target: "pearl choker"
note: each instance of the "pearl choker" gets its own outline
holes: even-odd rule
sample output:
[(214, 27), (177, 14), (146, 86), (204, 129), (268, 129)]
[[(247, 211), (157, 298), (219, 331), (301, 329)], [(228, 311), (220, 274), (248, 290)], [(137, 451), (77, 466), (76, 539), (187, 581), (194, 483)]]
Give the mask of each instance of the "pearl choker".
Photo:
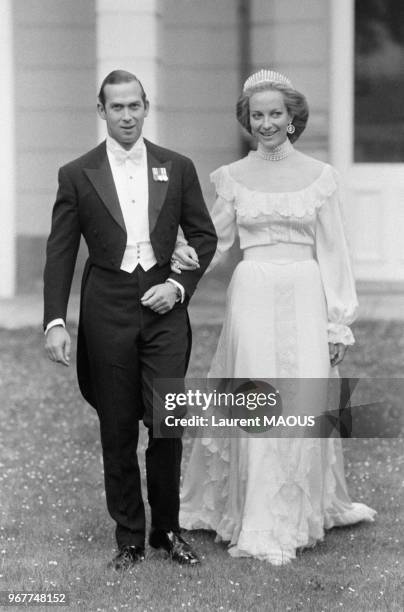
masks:
[(256, 152), (258, 156), (266, 160), (273, 161), (278, 161), (283, 159), (290, 155), (294, 150), (294, 148), (289, 139), (287, 138), (284, 142), (270, 151), (265, 150), (259, 142)]

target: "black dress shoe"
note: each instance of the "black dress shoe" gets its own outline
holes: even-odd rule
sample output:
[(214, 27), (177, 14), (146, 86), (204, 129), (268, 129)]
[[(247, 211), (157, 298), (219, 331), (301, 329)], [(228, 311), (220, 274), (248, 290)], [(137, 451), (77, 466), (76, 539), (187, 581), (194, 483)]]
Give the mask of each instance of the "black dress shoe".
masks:
[(139, 546), (128, 545), (122, 547), (119, 552), (114, 558), (108, 565), (109, 568), (112, 568), (118, 571), (121, 570), (126, 570), (132, 567), (138, 563), (144, 560), (145, 554), (144, 548)]
[(181, 564), (188, 565), (195, 565), (200, 563), (200, 560), (197, 555), (192, 549), (188, 543), (183, 539), (179, 533), (172, 531), (165, 531), (156, 529), (151, 531), (149, 538), (149, 542), (150, 546), (157, 549), (162, 548), (168, 553), (171, 559)]

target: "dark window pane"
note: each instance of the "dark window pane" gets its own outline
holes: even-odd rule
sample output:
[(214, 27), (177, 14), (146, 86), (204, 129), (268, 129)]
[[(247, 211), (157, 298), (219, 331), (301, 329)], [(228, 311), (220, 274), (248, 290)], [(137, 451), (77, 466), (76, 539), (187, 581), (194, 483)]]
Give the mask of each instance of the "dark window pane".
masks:
[(355, 38), (354, 129), (354, 162), (404, 162), (404, 0), (355, 0)]

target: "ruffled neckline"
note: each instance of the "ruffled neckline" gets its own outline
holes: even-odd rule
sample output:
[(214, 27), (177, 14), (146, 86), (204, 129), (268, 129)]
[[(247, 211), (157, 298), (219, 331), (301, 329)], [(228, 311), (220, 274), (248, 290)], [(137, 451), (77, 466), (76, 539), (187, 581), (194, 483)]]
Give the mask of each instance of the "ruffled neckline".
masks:
[(239, 215), (256, 217), (262, 214), (267, 215), (273, 213), (277, 213), (282, 216), (294, 216), (300, 218), (308, 214), (313, 214), (337, 189), (335, 170), (329, 164), (324, 164), (321, 172), (317, 178), (308, 185), (300, 190), (280, 192), (265, 192), (251, 189), (236, 180), (231, 174), (228, 166), (223, 166), (211, 174), (211, 178), (216, 187), (217, 193), (226, 199), (235, 202), (235, 207)]

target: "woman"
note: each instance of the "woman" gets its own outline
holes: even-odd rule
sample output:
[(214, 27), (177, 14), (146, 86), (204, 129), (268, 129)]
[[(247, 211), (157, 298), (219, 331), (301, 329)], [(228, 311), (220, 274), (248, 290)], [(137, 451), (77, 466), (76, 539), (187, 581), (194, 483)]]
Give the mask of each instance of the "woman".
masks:
[[(238, 231), (243, 257), (235, 271), (228, 289), (225, 320), (209, 376), (216, 378), (256, 378), (323, 379), (338, 376), (336, 367), (343, 359), (347, 347), (355, 342), (348, 325), (356, 318), (357, 301), (341, 217), (337, 175), (332, 167), (295, 150), (293, 144), (304, 130), (309, 115), (306, 100), (284, 75), (262, 69), (248, 78), (237, 106), (237, 120), (258, 140), (258, 148), (239, 161), (218, 169), (210, 176), (216, 187), (217, 199), (212, 215), (219, 239), (215, 261), (231, 246)], [(215, 529), (219, 538), (229, 543), (229, 553), (234, 557), (253, 556), (279, 566), (295, 558), (297, 548), (310, 546), (323, 537), (325, 529), (373, 519), (375, 511), (364, 505), (351, 503), (344, 478), (340, 438), (271, 438), (241, 437), (229, 439), (200, 438), (196, 439), (184, 481), (180, 521), (186, 529)], [(194, 257), (188, 247), (180, 247), (174, 254), (174, 266), (186, 268)]]

